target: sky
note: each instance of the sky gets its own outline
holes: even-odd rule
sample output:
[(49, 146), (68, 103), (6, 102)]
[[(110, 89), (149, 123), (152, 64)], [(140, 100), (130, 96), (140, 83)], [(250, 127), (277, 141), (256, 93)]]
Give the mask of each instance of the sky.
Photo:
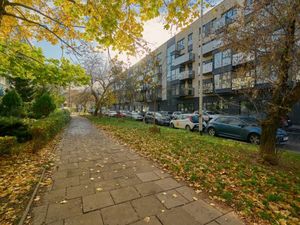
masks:
[[(156, 18), (146, 22), (144, 26), (143, 39), (149, 43), (149, 47), (153, 50), (160, 46), (161, 45), (169, 39), (176, 34), (174, 29), (172, 30), (165, 30), (164, 27), (162, 20), (160, 18)], [(51, 58), (55, 58), (60, 59), (62, 56), (62, 50), (60, 46), (58, 45), (53, 45), (45, 41), (40, 41), (42, 42), (35, 42), (33, 43), (34, 45), (42, 48), (46, 57)], [(129, 61), (130, 64), (133, 64), (139, 61), (143, 56), (144, 55), (138, 55), (134, 58), (133, 56), (129, 57), (124, 53), (119, 55), (118, 58), (127, 62)], [(64, 52), (64, 56), (68, 58), (69, 58), (75, 62), (76, 60), (74, 56), (70, 55), (66, 55), (65, 50)], [(114, 56), (120, 53), (116, 52), (112, 52), (111, 55)]]

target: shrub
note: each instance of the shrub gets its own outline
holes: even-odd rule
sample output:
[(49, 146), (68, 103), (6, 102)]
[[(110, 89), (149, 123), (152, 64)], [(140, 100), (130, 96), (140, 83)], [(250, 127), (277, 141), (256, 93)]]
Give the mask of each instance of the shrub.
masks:
[(32, 124), (31, 129), (31, 133), (33, 138), (34, 144), (33, 150), (35, 151), (42, 147), (45, 143), (56, 135), (70, 120), (70, 114), (68, 111), (64, 110), (60, 110), (52, 113), (46, 118), (38, 120), (34, 123)]
[(49, 94), (50, 93), (44, 93), (44, 94), (38, 97), (37, 98), (34, 103), (33, 106), (33, 112), (36, 118), (47, 117), (49, 114), (55, 110), (56, 106), (52, 98)]
[(16, 145), (17, 141), (16, 137), (10, 136), (6, 136), (4, 137), (0, 137), (0, 155), (5, 154), (10, 154), (13, 146)]
[(0, 117), (0, 135), (1, 137), (8, 136), (16, 136), (18, 142), (23, 142), (27, 141), (31, 139), (31, 136), (28, 125), (25, 121), (19, 118), (13, 117)]
[(22, 108), (23, 104), (22, 100), (20, 96), (15, 90), (11, 90), (4, 95), (2, 99), (1, 110), (1, 115), (6, 116), (11, 116), (20, 117), (20, 116), (22, 112)]

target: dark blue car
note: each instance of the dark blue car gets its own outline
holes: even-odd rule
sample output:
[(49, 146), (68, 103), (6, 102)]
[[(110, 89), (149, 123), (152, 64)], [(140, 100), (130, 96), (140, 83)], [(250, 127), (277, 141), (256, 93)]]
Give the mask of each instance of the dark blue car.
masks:
[[(260, 144), (261, 128), (258, 124), (258, 122), (255, 118), (243, 116), (219, 116), (216, 118), (211, 120), (207, 126), (206, 130), (210, 136), (222, 136), (226, 137), (240, 140), (247, 141), (253, 144)], [(278, 144), (282, 144), (288, 141), (288, 136), (285, 130), (279, 129), (278, 128), (276, 136)]]

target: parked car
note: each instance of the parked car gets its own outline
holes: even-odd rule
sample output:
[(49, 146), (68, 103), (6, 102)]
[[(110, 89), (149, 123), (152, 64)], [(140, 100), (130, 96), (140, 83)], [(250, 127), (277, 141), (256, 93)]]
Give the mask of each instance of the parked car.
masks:
[(160, 125), (169, 126), (170, 123), (170, 119), (169, 119), (161, 114), (157, 112), (147, 112), (144, 117), (145, 124), (146, 123), (154, 123)]
[[(260, 144), (261, 128), (258, 124), (258, 122), (254, 117), (240, 116), (220, 116), (216, 118), (211, 120), (208, 125), (206, 130), (210, 136), (222, 136), (240, 140), (247, 141), (253, 144)], [(282, 144), (288, 141), (288, 136), (285, 130), (279, 129), (278, 128), (276, 136), (278, 144)]]
[[(203, 117), (204, 121), (208, 122), (209, 121), (212, 119), (216, 118), (217, 117), (221, 115), (211, 111), (203, 111)], [(196, 111), (193, 113), (199, 115), (199, 111)]]
[[(180, 114), (182, 115), (178, 115), (176, 119), (171, 120), (170, 125), (170, 127), (175, 128), (180, 128), (185, 129), (189, 131), (199, 130), (199, 119), (198, 115), (194, 114)], [(207, 125), (205, 121), (203, 121), (203, 126), (204, 130), (206, 126)]]
[(115, 111), (109, 111), (108, 114), (109, 117), (115, 117), (117, 114), (117, 112)]
[(117, 111), (116, 115), (113, 117), (122, 118), (126, 117), (126, 113), (123, 112), (125, 111)]
[[(203, 112), (202, 116), (204, 121), (207, 122), (211, 119), (210, 118), (209, 115), (205, 112)], [(199, 111), (195, 111), (196, 112), (192, 113), (196, 115), (199, 116)]]
[(220, 116), (221, 116), (221, 114), (216, 112), (210, 111), (204, 111), (205, 114), (208, 115), (209, 119), (210, 120), (214, 119)]
[(174, 119), (178, 116), (182, 114), (182, 112), (180, 111), (176, 111), (172, 113), (171, 119)]
[(172, 119), (172, 115), (173, 113), (169, 111), (159, 111), (159, 113), (168, 118), (171, 120)]
[(288, 115), (284, 116), (283, 115), (280, 119), (280, 127), (284, 129), (289, 128), (291, 125), (292, 127), (292, 122)]
[(131, 118), (135, 120), (142, 121), (144, 118), (142, 115), (136, 112), (131, 112), (130, 115)]

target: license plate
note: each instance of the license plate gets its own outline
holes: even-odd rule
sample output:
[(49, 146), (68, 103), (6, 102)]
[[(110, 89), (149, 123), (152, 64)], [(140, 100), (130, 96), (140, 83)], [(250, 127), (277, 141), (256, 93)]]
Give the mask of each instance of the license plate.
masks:
[(284, 141), (288, 141), (288, 137), (284, 137), (283, 140)]

